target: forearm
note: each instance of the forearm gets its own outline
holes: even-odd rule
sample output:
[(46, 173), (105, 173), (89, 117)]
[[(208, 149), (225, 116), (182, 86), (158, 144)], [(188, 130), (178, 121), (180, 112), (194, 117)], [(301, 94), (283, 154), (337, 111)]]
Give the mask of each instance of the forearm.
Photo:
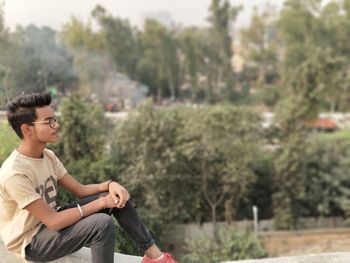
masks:
[(53, 230), (57, 231), (69, 226), (77, 222), (83, 218), (98, 212), (99, 211), (105, 208), (106, 208), (105, 202), (103, 198), (99, 198), (85, 205), (81, 206), (82, 215), (78, 207), (66, 209), (62, 211), (54, 213), (53, 220), (52, 219), (53, 224), (49, 226), (48, 227)]
[(82, 187), (80, 191), (79, 190), (79, 194), (77, 197), (81, 198), (99, 193), (104, 192), (108, 192), (108, 183), (111, 181), (106, 181), (108, 182), (103, 182), (98, 184), (94, 184), (82, 185)]

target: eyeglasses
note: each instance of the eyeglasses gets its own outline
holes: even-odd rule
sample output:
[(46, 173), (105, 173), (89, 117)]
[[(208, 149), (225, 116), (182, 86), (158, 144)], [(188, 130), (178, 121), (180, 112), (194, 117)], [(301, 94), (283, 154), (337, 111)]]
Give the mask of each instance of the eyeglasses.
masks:
[(28, 122), (31, 123), (36, 124), (34, 123), (41, 124), (48, 124), (50, 128), (54, 129), (56, 128), (58, 123), (56, 117), (53, 117), (49, 119), (45, 121), (44, 121)]

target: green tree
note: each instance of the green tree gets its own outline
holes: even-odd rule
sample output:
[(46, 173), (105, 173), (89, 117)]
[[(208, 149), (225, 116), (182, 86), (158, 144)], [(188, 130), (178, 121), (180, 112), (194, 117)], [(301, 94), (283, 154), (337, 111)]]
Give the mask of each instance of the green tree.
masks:
[(105, 148), (106, 134), (104, 127), (107, 127), (107, 122), (104, 116), (104, 113), (100, 107), (90, 104), (86, 102), (75, 93), (62, 103), (60, 111), (61, 111), (60, 121), (61, 125), (61, 130), (60, 132), (62, 139), (57, 146), (60, 151), (62, 160), (65, 162), (77, 161), (81, 159), (86, 159), (93, 162), (99, 160), (104, 152)]
[(324, 87), (325, 91), (323, 98), (326, 110), (335, 111), (348, 111), (350, 107), (349, 88), (350, 88), (349, 81), (349, 62), (350, 50), (348, 45), (350, 30), (349, 32), (350, 20), (349, 11), (346, 6), (350, 3), (346, 0), (337, 2), (335, 1), (330, 2), (325, 5), (320, 14), (319, 19), (323, 33), (318, 41), (322, 41), (321, 45), (323, 45), (321, 48), (327, 51), (329, 58), (325, 63), (329, 69), (327, 73), (328, 76), (323, 78), (325, 85)]
[(23, 92), (29, 92), (46, 90), (53, 86), (59, 91), (64, 92), (71, 87), (76, 80), (72, 66), (71, 58), (64, 47), (56, 41), (57, 32), (47, 27), (40, 28), (33, 25), (25, 27), (25, 28), (18, 26), (14, 32), (4, 32), (0, 47), (1, 58), (0, 65), (0, 84), (4, 95), (7, 99)]
[[(108, 124), (100, 107), (92, 104), (85, 101), (77, 95), (73, 95), (63, 102), (60, 109), (61, 113), (59, 119), (61, 140), (56, 144), (50, 146), (55, 152), (67, 169), (69, 173), (78, 179), (81, 183), (95, 183), (105, 181), (115, 177), (115, 165), (110, 161), (110, 156), (106, 150), (107, 139), (106, 135)], [(59, 199), (59, 203), (65, 203), (74, 200), (71, 195), (63, 191)]]
[[(140, 210), (145, 218), (149, 218), (161, 225), (171, 222), (181, 222), (190, 221), (194, 216), (193, 211), (196, 207), (196, 199), (192, 197), (198, 193), (198, 188), (186, 168), (178, 146), (182, 145), (180, 134), (183, 123), (180, 113), (176, 110), (154, 110), (151, 105), (143, 105), (138, 112), (133, 114), (125, 121), (117, 125), (112, 147), (112, 155), (118, 167), (118, 173), (121, 180), (131, 192), (136, 203), (142, 203)], [(181, 193), (175, 190), (175, 189), (182, 189)]]
[[(154, 110), (149, 106), (140, 109), (138, 113), (132, 116), (126, 121), (118, 125), (112, 149), (115, 162), (118, 166), (121, 179), (131, 190), (136, 201), (143, 203), (144, 213), (160, 223), (173, 222), (182, 222), (206, 219), (210, 219), (215, 227), (215, 236), (218, 240), (216, 224), (217, 217), (225, 218), (229, 224), (237, 217), (235, 212), (239, 203), (255, 180), (255, 174), (251, 167), (259, 148), (259, 119), (256, 114), (246, 109), (228, 107), (208, 107), (201, 109)], [(184, 195), (173, 189), (181, 189)]]
[(283, 99), (277, 108), (279, 119), (280, 134), (279, 138), (281, 146), (278, 157), (275, 162), (276, 192), (274, 196), (276, 224), (283, 228), (295, 227), (301, 212), (301, 202), (305, 196), (306, 164), (305, 156), (306, 152), (305, 146), (308, 132), (305, 128), (305, 123), (317, 117), (318, 113), (321, 109), (337, 109), (341, 105), (346, 105), (347, 97), (346, 92), (349, 86), (348, 67), (347, 59), (348, 55), (348, 48), (344, 36), (343, 25), (348, 23), (348, 16), (340, 14), (346, 11), (346, 5), (343, 6), (339, 3), (331, 2), (324, 6), (319, 1), (307, 0), (309, 1), (288, 0), (283, 8), (278, 24), (284, 44), (285, 53), (283, 62), (284, 66), (283, 72), (284, 88)]
[(280, 31), (284, 44), (284, 78), (286, 79), (290, 76), (295, 76), (296, 69), (303, 63), (314, 61), (315, 65), (314, 70), (319, 72), (319, 78), (316, 82), (317, 87), (324, 91), (319, 93), (319, 100), (323, 100), (324, 108), (331, 111), (340, 110), (346, 110), (349, 106), (349, 99), (348, 95), (349, 85), (349, 71), (348, 58), (350, 54), (348, 44), (349, 26), (350, 21), (346, 11), (347, 1), (336, 2), (332, 1), (323, 6), (320, 1), (316, 1), (310, 0), (306, 1), (294, 0), (289, 0), (282, 11), (278, 23)]
[(320, 28), (317, 19), (317, 14), (319, 14), (320, 6), (320, 1), (306, 0), (308, 1), (294, 0), (287, 0), (280, 16), (278, 23), (279, 29), (284, 42), (284, 63), (286, 75), (293, 73), (294, 68), (295, 68), (303, 62), (306, 61), (310, 54), (313, 54), (314, 48), (318, 46), (315, 38), (321, 34)]
[(106, 51), (113, 56), (113, 59), (117, 66), (118, 71), (124, 73), (128, 75), (132, 78), (136, 77), (136, 69), (137, 63), (141, 55), (141, 48), (139, 45), (139, 41), (138, 39), (139, 33), (137, 29), (131, 26), (128, 20), (124, 20), (118, 17), (114, 17), (106, 12), (106, 11), (101, 5), (97, 5), (92, 12), (92, 17), (96, 20), (100, 27), (99, 33), (103, 39)]
[(198, 81), (200, 72), (200, 68), (202, 57), (200, 50), (201, 43), (202, 43), (201, 39), (200, 34), (202, 34), (201, 29), (193, 27), (189, 27), (181, 31), (179, 39), (182, 58), (180, 61), (185, 81), (185, 83), (189, 77), (190, 87), (190, 94), (192, 101), (196, 101), (197, 94), (199, 91), (199, 85)]
[(278, 31), (275, 23), (277, 18), (277, 13), (275, 8), (270, 5), (266, 5), (263, 11), (259, 12), (257, 8), (254, 8), (254, 10), (250, 27), (246, 29), (242, 29), (240, 33), (242, 44), (246, 50), (246, 56), (248, 64), (253, 64), (254, 69), (258, 72), (256, 74), (257, 76), (256, 83), (257, 87), (264, 87), (265, 83), (270, 83), (278, 78), (278, 49), (283, 49), (278, 38)]
[(8, 59), (9, 58), (8, 54), (11, 47), (10, 39), (8, 30), (6, 29), (4, 17), (4, 9), (3, 7), (4, 3), (0, 1), (0, 58), (1, 56), (0, 65), (0, 109), (5, 107), (6, 104), (10, 97), (9, 84), (9, 79), (11, 71), (9, 66)]
[(278, 136), (280, 145), (279, 154), (275, 161), (275, 173), (276, 191), (274, 195), (274, 202), (276, 226), (279, 228), (285, 228), (296, 227), (298, 218), (300, 217), (300, 201), (303, 197), (305, 193), (305, 145), (308, 132), (305, 125), (309, 121), (316, 118), (322, 104), (321, 99), (322, 90), (319, 81), (325, 72), (318, 69), (324, 65), (322, 61), (324, 57), (324, 53), (320, 52), (296, 68), (294, 75), (289, 77), (285, 94), (284, 99), (280, 101), (277, 110), (277, 115), (279, 130)]
[(91, 22), (85, 24), (73, 16), (70, 21), (65, 24), (60, 35), (61, 38), (64, 44), (69, 48), (73, 55), (73, 60), (75, 71), (79, 79), (79, 92), (84, 96), (97, 95), (98, 99), (103, 100), (104, 96), (103, 89), (101, 89), (104, 85), (108, 75), (116, 70), (116, 65), (110, 57), (106, 47), (105, 36), (99, 31), (96, 32), (92, 29)]
[(104, 39), (102, 34), (98, 32), (93, 31), (90, 19), (86, 24), (77, 18), (73, 16), (66, 24), (64, 24), (61, 32), (60, 37), (66, 45), (74, 49), (79, 49), (84, 48), (84, 49), (97, 52), (105, 49), (105, 44)]
[(224, 107), (208, 107), (194, 111), (189, 117), (184, 130), (185, 143), (182, 147), (185, 155), (191, 167), (195, 180), (199, 183), (201, 192), (201, 198), (210, 208), (214, 232), (215, 241), (219, 242), (217, 223), (217, 211), (220, 206), (224, 206), (224, 217), (229, 225), (236, 217), (236, 209), (241, 198), (247, 194), (248, 189), (255, 180), (255, 175), (250, 165), (254, 159), (254, 155), (257, 151), (259, 143), (259, 117), (254, 113), (244, 108)]
[(0, 166), (16, 147), (19, 143), (19, 139), (15, 133), (13, 132), (11, 127), (6, 122), (2, 121), (0, 121), (0, 139), (1, 143), (0, 152)]
[(233, 55), (232, 48), (232, 43), (230, 33), (232, 29), (231, 26), (236, 18), (240, 10), (240, 7), (232, 7), (228, 0), (212, 0), (209, 10), (210, 14), (208, 20), (210, 24), (210, 28), (211, 48), (212, 52), (208, 53), (206, 61), (210, 69), (208, 72), (209, 87), (213, 89), (213, 91), (220, 95), (221, 99), (225, 98), (232, 93), (234, 82), (234, 76), (231, 64), (231, 59)]
[(177, 41), (173, 32), (154, 20), (146, 20), (143, 31), (140, 36), (141, 46), (142, 44), (143, 53), (140, 59), (137, 67), (139, 79), (143, 83), (147, 84), (150, 88), (151, 95), (160, 102), (163, 97), (169, 97), (174, 100), (178, 96), (179, 70), (179, 63), (177, 45)]
[(305, 196), (302, 201), (303, 213), (306, 216), (313, 216), (322, 217), (338, 215), (349, 217), (349, 211), (348, 202), (350, 195), (350, 183), (347, 174), (349, 163), (349, 131), (340, 131), (333, 134), (327, 134), (315, 135), (311, 137), (307, 144), (305, 160), (306, 160)]

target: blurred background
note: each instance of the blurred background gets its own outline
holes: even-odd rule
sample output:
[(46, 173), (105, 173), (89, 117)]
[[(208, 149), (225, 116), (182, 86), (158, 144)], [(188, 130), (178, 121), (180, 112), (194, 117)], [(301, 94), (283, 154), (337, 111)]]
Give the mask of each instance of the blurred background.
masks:
[[(128, 188), (139, 212), (162, 247), (178, 256), (182, 262), (206, 262), (337, 251), (347, 251), (350, 244), (350, 181), (350, 59), (350, 0), (265, 0), (134, 1), (29, 1), (9, 0), (0, 2), (0, 145), (0, 165), (19, 142), (6, 122), (6, 103), (12, 97), (21, 93), (49, 90), (53, 98), (53, 105), (61, 126), (61, 141), (51, 146), (73, 176), (85, 183), (89, 183), (112, 179), (119, 181)], [(141, 255), (119, 227), (116, 251), (129, 254)], [(61, 203), (71, 201), (73, 197), (64, 191), (59, 197)]]

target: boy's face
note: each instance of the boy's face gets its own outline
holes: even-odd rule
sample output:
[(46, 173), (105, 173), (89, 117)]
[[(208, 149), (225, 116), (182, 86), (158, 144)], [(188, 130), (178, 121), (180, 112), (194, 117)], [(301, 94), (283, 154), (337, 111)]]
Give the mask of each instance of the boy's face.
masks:
[(41, 143), (53, 143), (58, 141), (59, 139), (58, 130), (59, 132), (59, 125), (55, 118), (54, 112), (50, 106), (46, 106), (44, 107), (36, 108), (37, 119), (33, 122), (33, 126), (31, 126), (32, 134), (32, 139), (37, 141)]

